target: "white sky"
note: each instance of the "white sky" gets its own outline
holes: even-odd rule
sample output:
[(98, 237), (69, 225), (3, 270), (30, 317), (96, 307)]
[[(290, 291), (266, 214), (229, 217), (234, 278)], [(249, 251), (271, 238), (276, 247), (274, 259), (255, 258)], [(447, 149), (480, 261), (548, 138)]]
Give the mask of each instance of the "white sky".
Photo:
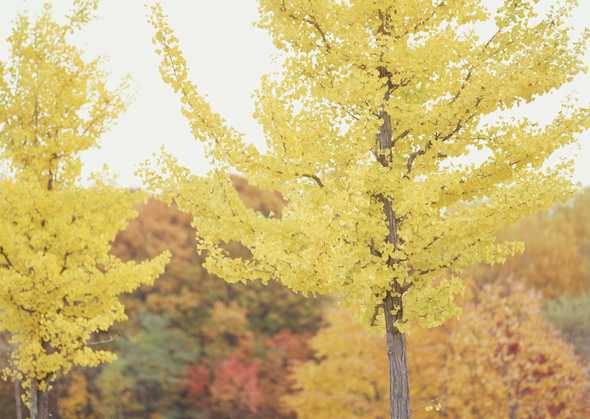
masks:
[[(133, 100), (127, 112), (103, 139), (101, 149), (87, 153), (84, 157), (86, 172), (99, 169), (105, 162), (117, 176), (121, 185), (138, 186), (141, 182), (132, 174), (140, 162), (151, 157), (163, 145), (197, 173), (205, 172), (208, 166), (198, 143), (192, 139), (188, 126), (180, 113), (179, 101), (161, 80), (158, 71), (158, 60), (151, 45), (152, 29), (147, 22), (145, 0), (102, 0), (97, 19), (87, 26), (77, 38), (78, 44), (92, 57), (99, 55), (108, 57), (107, 68), (115, 82), (127, 74), (131, 75)], [(191, 70), (191, 77), (203, 93), (207, 94), (215, 110), (223, 114), (234, 127), (246, 134), (249, 140), (262, 148), (264, 143), (260, 129), (251, 117), (254, 108), (252, 95), (258, 84), (260, 76), (276, 68), (272, 56), (276, 53), (268, 35), (252, 25), (257, 19), (257, 0), (169, 0), (162, 2), (171, 22), (179, 37)], [(527, 115), (540, 122), (548, 122), (558, 109), (558, 98), (563, 98), (569, 93), (578, 94), (586, 104), (590, 99), (590, 76), (584, 75), (565, 88), (562, 93), (543, 98), (526, 109)], [(15, 17), (22, 12), (36, 13), (43, 5), (43, 0), (0, 0), (0, 59), (5, 59), (7, 55), (5, 40), (11, 30)], [(576, 179), (590, 186), (590, 134), (586, 133), (581, 138), (576, 167)], [(583, 28), (590, 19), (590, 1), (582, 0), (574, 21), (576, 28)], [(53, 0), (54, 11), (58, 18), (70, 10), (71, 0)], [(498, 0), (486, 0), (491, 4)], [(590, 65), (590, 53), (586, 58)]]

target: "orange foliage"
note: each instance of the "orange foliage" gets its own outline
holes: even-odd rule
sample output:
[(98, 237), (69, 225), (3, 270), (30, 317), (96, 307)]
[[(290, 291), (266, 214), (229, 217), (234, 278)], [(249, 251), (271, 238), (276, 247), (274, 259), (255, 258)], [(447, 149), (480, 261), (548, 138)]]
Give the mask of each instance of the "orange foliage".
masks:
[(135, 313), (141, 309), (167, 314), (176, 318), (181, 317), (200, 305), (200, 278), (206, 275), (205, 271), (201, 269), (195, 250), (194, 237), (194, 231), (191, 227), (191, 217), (175, 208), (168, 206), (160, 201), (151, 199), (141, 208), (140, 215), (130, 223), (127, 229), (119, 234), (113, 244), (112, 253), (124, 260), (143, 260), (158, 254), (164, 249), (170, 249), (172, 256), (171, 260), (164, 274), (156, 281), (152, 287), (143, 287), (126, 300), (126, 306), (130, 313)]
[(209, 369), (206, 365), (202, 364), (197, 364), (190, 366), (187, 370), (185, 386), (187, 390), (190, 397), (194, 399), (199, 398), (205, 394), (206, 387), (211, 380), (211, 375)]
[(101, 417), (94, 414), (90, 414), (91, 410), (93, 398), (89, 390), (89, 386), (86, 377), (82, 371), (76, 371), (72, 373), (67, 382), (65, 393), (58, 401), (59, 410), (62, 416), (66, 418), (77, 418), (98, 419)]
[[(439, 417), (456, 418), (517, 418), (522, 419), (561, 418), (579, 419), (590, 415), (588, 378), (580, 361), (575, 355), (571, 346), (563, 341), (557, 332), (542, 320), (540, 313), (540, 296), (528, 290), (520, 283), (503, 281), (471, 289), (461, 318), (432, 331), (417, 330), (409, 335), (409, 357), (412, 385), (413, 418)], [(347, 313), (337, 310), (328, 315), (329, 325), (311, 340), (318, 359), (298, 365), (293, 375), (300, 393), (284, 398), (286, 404), (297, 412), (300, 419), (315, 419), (332, 418), (337, 411), (339, 418), (386, 418), (388, 389), (383, 337), (352, 321)]]
[(211, 394), (216, 401), (221, 405), (220, 410), (227, 412), (236, 412), (236, 419), (244, 416), (237, 413), (244, 411), (256, 413), (263, 400), (263, 395), (261, 391), (258, 377), (259, 363), (256, 361), (250, 361), (242, 357), (237, 353), (232, 355), (219, 364), (215, 370), (214, 375), (214, 379), (210, 388)]
[(305, 335), (297, 335), (285, 330), (283, 330), (266, 341), (266, 355), (264, 361), (261, 365), (260, 378), (260, 382), (262, 390), (265, 396), (265, 403), (261, 410), (266, 415), (262, 417), (275, 418), (289, 416), (294, 414), (293, 410), (281, 405), (281, 397), (292, 392), (295, 382), (289, 373), (295, 363), (311, 359), (312, 351), (308, 344), (309, 340), (309, 336)]
[(214, 306), (209, 322), (202, 327), (204, 341), (208, 354), (206, 361), (190, 366), (187, 370), (185, 387), (193, 403), (197, 408), (212, 407), (219, 417), (254, 418), (264, 417), (273, 418), (289, 416), (289, 411), (283, 411), (279, 403), (281, 396), (289, 392), (292, 384), (288, 371), (293, 362), (308, 359), (310, 351), (307, 345), (307, 336), (293, 334), (285, 330), (265, 340), (258, 340), (260, 348), (256, 345), (255, 336), (248, 330), (244, 312), (236, 305), (227, 306), (219, 303)]
[[(542, 319), (540, 312), (540, 296), (526, 288), (520, 283), (506, 280), (474, 289), (460, 321), (448, 325), (449, 335), (437, 352), (437, 359), (430, 361), (438, 366), (438, 372), (432, 376), (422, 377), (419, 372), (421, 359), (416, 358), (414, 362), (418, 380), (423, 380), (423, 387), (432, 398), (438, 399), (443, 408), (442, 412), (450, 417), (471, 418), (505, 417), (510, 418), (563, 418), (580, 419), (590, 412), (585, 397), (588, 393), (588, 378), (579, 359), (575, 355), (572, 347), (562, 340), (558, 332)], [(428, 336), (415, 336), (411, 342), (415, 345), (429, 345), (437, 343), (428, 340)]]
[(525, 249), (523, 254), (511, 257), (502, 266), (488, 267), (480, 267), (476, 272), (476, 276), (499, 277), (511, 275), (520, 278), (543, 293), (546, 298), (555, 298), (565, 294), (577, 295), (581, 292), (590, 290), (590, 216), (590, 189), (586, 189), (575, 198), (570, 204), (556, 207), (549, 211), (540, 213), (509, 229), (503, 233), (502, 239), (524, 241)]
[(234, 186), (247, 207), (256, 209), (265, 215), (272, 213), (276, 215), (280, 215), (285, 202), (280, 193), (265, 190), (249, 185), (247, 180), (241, 177), (233, 176), (232, 181)]

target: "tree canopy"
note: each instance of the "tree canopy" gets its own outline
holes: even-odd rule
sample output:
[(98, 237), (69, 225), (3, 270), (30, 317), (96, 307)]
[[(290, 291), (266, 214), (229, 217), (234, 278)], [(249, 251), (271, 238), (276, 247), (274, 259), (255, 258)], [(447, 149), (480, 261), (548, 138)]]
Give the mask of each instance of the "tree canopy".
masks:
[(115, 89), (109, 88), (99, 60), (86, 60), (80, 50), (71, 44), (70, 36), (91, 19), (98, 2), (78, 0), (64, 25), (52, 20), (50, 5), (46, 4), (41, 15), (34, 21), (24, 16), (19, 17), (8, 40), (9, 59), (0, 63), (0, 157), (6, 169), (0, 181), (0, 331), (10, 334), (11, 358), (5, 373), (24, 384), (28, 392), (32, 418), (37, 418), (37, 390), (46, 391), (54, 380), (74, 366), (93, 366), (114, 359), (113, 353), (94, 347), (96, 337), (110, 328), (113, 323), (126, 318), (119, 296), (153, 280), (162, 272), (167, 261), (166, 253), (141, 263), (123, 262), (110, 253), (111, 242), (136, 214), (135, 206), (146, 198), (146, 194), (116, 188), (104, 174), (97, 174), (84, 186), (81, 182), (81, 152), (98, 146), (100, 138), (125, 107), (123, 92), (125, 84)]
[[(257, 117), (266, 134), (267, 152), (260, 153), (214, 111), (189, 79), (189, 66), (159, 4), (153, 7), (151, 16), (163, 79), (181, 96), (182, 110), (197, 140), (202, 141), (217, 170), (204, 177), (193, 176), (166, 154), (160, 159), (165, 174), (144, 167), (144, 178), (194, 217), (200, 233), (200, 247), (207, 252), (206, 268), (232, 283), (255, 278), (279, 280), (294, 290), (308, 294), (329, 293), (361, 308), (368, 320), (389, 290), (404, 297), (404, 320), (433, 326), (457, 312), (451, 298), (461, 289), (456, 276), (441, 281), (441, 273), (456, 273), (477, 262), (496, 263), (521, 248), (517, 244), (496, 242), (496, 233), (503, 227), (571, 195), (572, 189), (568, 162), (546, 168), (545, 161), (555, 151), (568, 144), (590, 124), (589, 110), (566, 102), (558, 116), (543, 128), (524, 118), (486, 118), (493, 113), (527, 103), (563, 85), (585, 70), (583, 58), (588, 36), (573, 40), (567, 20), (577, 1), (566, 1), (543, 16), (537, 13), (537, 1), (504, 2), (500, 8), (490, 12), (481, 1), (299, 1), (262, 0), (260, 26), (268, 30), (285, 57), (282, 72), (266, 76), (257, 95)], [(287, 204), (281, 216), (262, 217), (246, 207), (230, 184), (230, 167), (241, 172), (253, 185), (280, 192)], [(247, 259), (232, 258), (220, 244), (236, 240), (251, 251)], [(467, 156), (475, 149), (489, 153), (482, 164), (459, 164), (457, 158)], [(494, 33), (483, 38), (473, 28), (484, 21), (494, 24)], [(388, 132), (386, 151), (377, 144), (385, 126)], [(395, 226), (396, 244), (385, 239)]]

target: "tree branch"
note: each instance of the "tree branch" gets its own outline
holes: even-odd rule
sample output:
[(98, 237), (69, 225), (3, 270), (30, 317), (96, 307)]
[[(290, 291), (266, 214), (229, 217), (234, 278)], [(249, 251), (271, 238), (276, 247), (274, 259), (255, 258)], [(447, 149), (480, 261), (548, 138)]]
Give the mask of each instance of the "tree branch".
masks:
[(317, 31), (320, 35), (323, 41), (325, 47), (328, 52), (332, 51), (331, 50), (331, 46), (324, 31), (312, 15), (310, 18), (304, 18), (303, 21), (313, 26)]
[(7, 263), (7, 265), (5, 266), (9, 267), (14, 268), (14, 266), (12, 262), (6, 253), (4, 248), (1, 245), (0, 248), (0, 255), (3, 256)]
[(301, 174), (300, 176), (311, 179), (317, 183), (320, 187), (324, 187), (324, 185), (320, 178), (316, 175), (312, 174)]
[(281, 0), (281, 11), (285, 13), (290, 18), (296, 21), (301, 21), (306, 23), (310, 25), (317, 31), (321, 38), (327, 51), (330, 52), (331, 46), (327, 38), (326, 32), (322, 28), (319, 24), (314, 16), (312, 15), (300, 18), (292, 13), (287, 13), (287, 8), (284, 0)]

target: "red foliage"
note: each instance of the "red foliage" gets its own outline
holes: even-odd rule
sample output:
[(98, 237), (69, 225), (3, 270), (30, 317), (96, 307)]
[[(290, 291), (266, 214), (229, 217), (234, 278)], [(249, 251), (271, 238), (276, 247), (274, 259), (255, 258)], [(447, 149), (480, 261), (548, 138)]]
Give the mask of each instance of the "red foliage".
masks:
[(187, 370), (186, 377), (186, 388), (190, 397), (197, 398), (201, 396), (205, 393), (206, 387), (210, 382), (210, 372), (206, 365), (200, 364), (190, 366)]
[(231, 355), (217, 366), (214, 372), (214, 379), (210, 389), (214, 398), (223, 404), (229, 403), (236, 404), (238, 408), (246, 409), (251, 412), (255, 413), (258, 409), (263, 400), (263, 395), (260, 388), (258, 376), (259, 364), (258, 360), (252, 361), (247, 361), (242, 358), (236, 353)]
[(267, 345), (270, 350), (280, 350), (287, 363), (304, 360), (310, 357), (311, 353), (307, 343), (309, 337), (300, 335), (296, 335), (287, 330), (282, 330), (267, 341)]

